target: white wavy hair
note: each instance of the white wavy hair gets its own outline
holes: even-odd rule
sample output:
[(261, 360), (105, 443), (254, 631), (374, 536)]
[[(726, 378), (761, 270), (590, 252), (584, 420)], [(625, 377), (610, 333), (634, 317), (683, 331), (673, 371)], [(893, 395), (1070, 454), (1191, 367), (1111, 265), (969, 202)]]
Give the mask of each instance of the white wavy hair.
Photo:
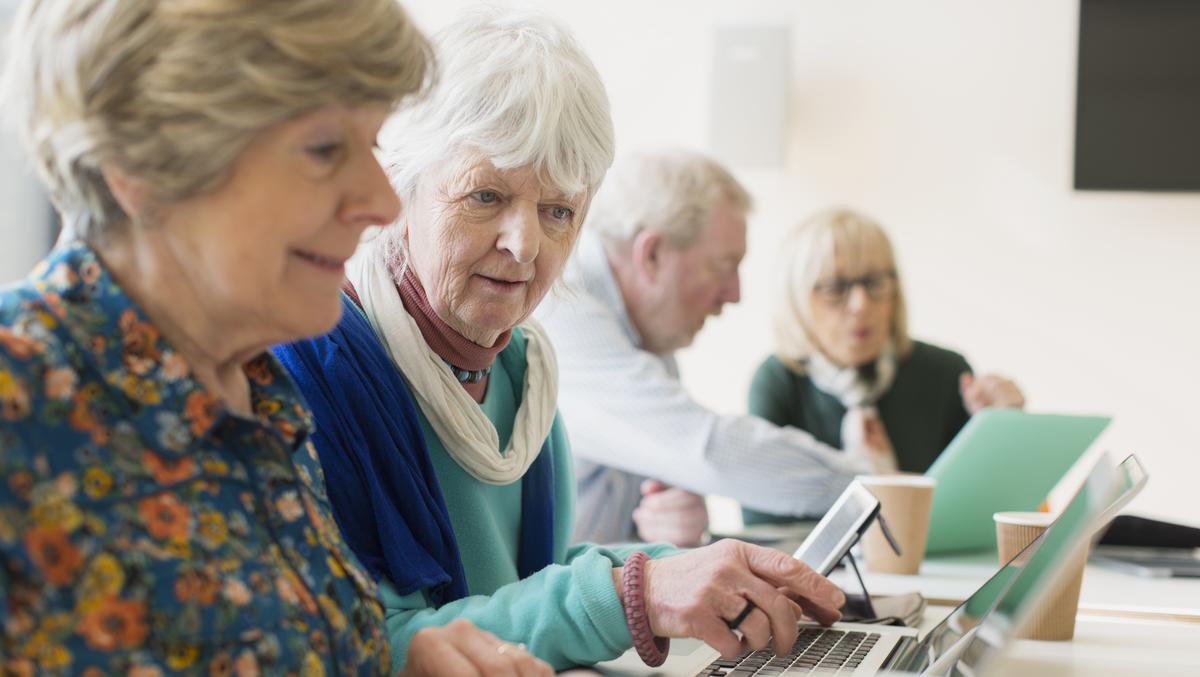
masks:
[[(470, 10), (433, 37), (437, 69), (426, 95), (399, 111), (387, 124), (381, 136), (382, 162), (399, 197), (406, 203), (413, 198), (421, 175), (442, 160), (464, 153), (480, 153), (499, 169), (531, 166), (543, 181), (569, 195), (594, 195), (614, 158), (614, 135), (608, 98), (598, 71), (562, 22), (540, 12), (483, 7)], [(388, 229), (389, 258), (402, 257), (403, 213), (400, 228)]]
[(686, 248), (699, 240), (705, 227), (722, 204), (727, 204), (744, 216), (752, 209), (752, 197), (730, 172), (713, 159), (698, 153), (681, 149), (661, 149), (641, 152), (619, 159), (593, 202), (587, 223), (610, 247), (630, 242), (643, 230), (658, 231), (675, 247)]

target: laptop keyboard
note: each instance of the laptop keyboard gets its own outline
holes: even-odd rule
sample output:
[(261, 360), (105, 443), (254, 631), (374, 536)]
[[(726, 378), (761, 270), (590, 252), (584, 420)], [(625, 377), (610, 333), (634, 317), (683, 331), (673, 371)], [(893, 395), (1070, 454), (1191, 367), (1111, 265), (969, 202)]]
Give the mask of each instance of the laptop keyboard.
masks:
[(835, 629), (805, 628), (800, 633), (792, 649), (785, 655), (777, 657), (771, 649), (749, 652), (731, 660), (720, 658), (698, 673), (697, 677), (719, 676), (746, 677), (753, 675), (793, 675), (814, 672), (829, 673), (836, 672), (851, 673), (856, 669), (881, 637), (879, 633), (849, 632)]

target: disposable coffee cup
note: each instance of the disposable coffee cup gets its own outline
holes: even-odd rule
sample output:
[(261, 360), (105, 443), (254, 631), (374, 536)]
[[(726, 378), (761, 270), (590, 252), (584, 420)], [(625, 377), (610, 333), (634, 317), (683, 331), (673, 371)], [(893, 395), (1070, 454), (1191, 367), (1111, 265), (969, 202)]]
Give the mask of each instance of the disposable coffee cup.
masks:
[(918, 574), (926, 547), (933, 495), (936, 479), (919, 475), (875, 475), (857, 477), (858, 481), (880, 500), (882, 517), (901, 554), (897, 554), (884, 535), (878, 520), (868, 530), (864, 536), (862, 546), (866, 569), (871, 572), (913, 575)]
[[(1067, 571), (1055, 584), (1054, 589), (1050, 591), (1032, 613), (1029, 621), (1023, 624), (1016, 636), (1023, 639), (1058, 641), (1069, 640), (1073, 638), (1082, 581), (1087, 559), (1087, 547), (1082, 547), (1072, 554)], [(1035, 512), (1002, 512), (993, 514), (996, 528), (999, 562), (1004, 565), (1019, 553), (1053, 523), (1055, 516), (1047, 513)]]

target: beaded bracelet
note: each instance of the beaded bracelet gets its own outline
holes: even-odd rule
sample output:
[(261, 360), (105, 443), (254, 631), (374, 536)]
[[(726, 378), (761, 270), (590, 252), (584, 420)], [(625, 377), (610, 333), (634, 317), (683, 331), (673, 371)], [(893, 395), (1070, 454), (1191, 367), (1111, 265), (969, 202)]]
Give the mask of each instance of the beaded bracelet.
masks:
[(650, 667), (658, 667), (665, 662), (669, 647), (669, 639), (654, 636), (651, 630), (645, 604), (644, 573), (645, 565), (649, 558), (646, 552), (638, 551), (629, 556), (624, 563), (621, 582), (624, 604), (624, 613), (634, 646), (644, 663)]

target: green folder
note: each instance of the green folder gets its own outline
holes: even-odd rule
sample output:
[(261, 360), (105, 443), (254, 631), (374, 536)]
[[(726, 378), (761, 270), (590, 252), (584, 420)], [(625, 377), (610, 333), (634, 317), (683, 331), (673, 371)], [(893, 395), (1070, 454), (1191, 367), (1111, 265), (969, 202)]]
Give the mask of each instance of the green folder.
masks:
[(1037, 510), (1054, 486), (1092, 444), (1112, 420), (1108, 417), (1034, 414), (1012, 409), (989, 409), (974, 415), (925, 473), (938, 481), (934, 492), (926, 553), (995, 548), (994, 512)]

